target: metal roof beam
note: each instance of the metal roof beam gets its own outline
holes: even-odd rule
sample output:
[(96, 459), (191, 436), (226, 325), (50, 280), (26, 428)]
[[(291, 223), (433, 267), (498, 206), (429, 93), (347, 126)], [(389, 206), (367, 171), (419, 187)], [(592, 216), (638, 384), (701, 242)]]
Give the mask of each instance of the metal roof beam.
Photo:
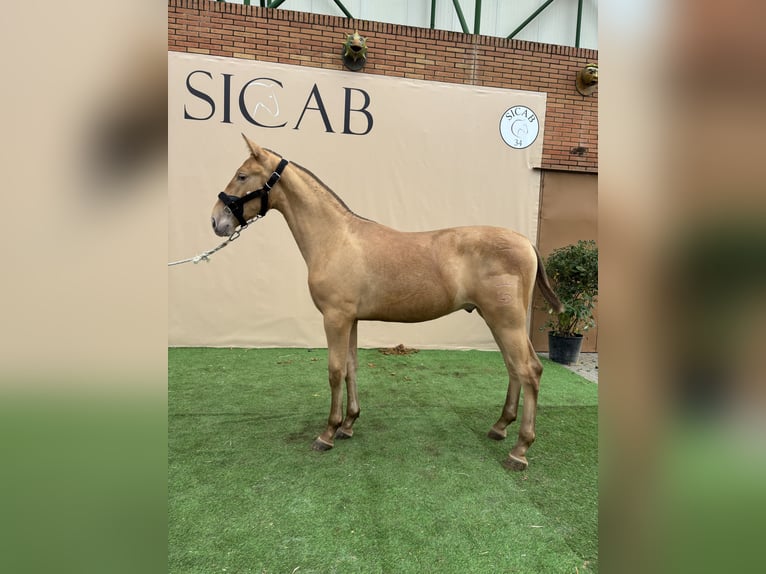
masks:
[(534, 12), (518, 27), (511, 34), (507, 36), (508, 39), (512, 39), (520, 32), (533, 20), (555, 0), (546, 0), (542, 6), (541, 6)]
[(470, 34), (469, 29), (466, 22), (460, 5), (459, 0), (453, 0), (453, 4), (459, 20), (463, 31), (466, 34)]

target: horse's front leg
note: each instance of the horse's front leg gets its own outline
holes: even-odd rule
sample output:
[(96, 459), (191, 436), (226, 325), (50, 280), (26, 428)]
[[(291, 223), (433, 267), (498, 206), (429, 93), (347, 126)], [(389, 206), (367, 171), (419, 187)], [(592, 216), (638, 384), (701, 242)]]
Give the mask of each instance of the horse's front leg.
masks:
[(341, 425), (343, 417), (342, 406), (343, 408), (342, 384), (347, 372), (347, 359), (350, 336), (354, 322), (337, 314), (324, 314), (324, 324), (328, 346), (328, 371), (331, 394), (331, 404), (327, 427), (325, 431), (317, 437), (312, 446), (313, 450), (324, 451), (331, 449), (334, 445), (333, 441), (337, 430)]
[(353, 437), (353, 425), (360, 413), (360, 409), (357, 392), (356, 377), (358, 366), (357, 341), (357, 331), (358, 321), (354, 321), (350, 333), (345, 375), (347, 395), (347, 400), (346, 415), (341, 426), (337, 431), (335, 437), (339, 439), (346, 439)]

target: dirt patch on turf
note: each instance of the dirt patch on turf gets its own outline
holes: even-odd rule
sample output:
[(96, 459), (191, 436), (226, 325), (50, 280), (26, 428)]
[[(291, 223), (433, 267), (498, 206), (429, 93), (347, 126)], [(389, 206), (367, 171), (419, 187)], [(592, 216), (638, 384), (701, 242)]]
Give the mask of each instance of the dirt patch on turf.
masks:
[(385, 355), (407, 355), (417, 353), (420, 351), (417, 349), (405, 347), (402, 343), (394, 347), (377, 349), (379, 352)]

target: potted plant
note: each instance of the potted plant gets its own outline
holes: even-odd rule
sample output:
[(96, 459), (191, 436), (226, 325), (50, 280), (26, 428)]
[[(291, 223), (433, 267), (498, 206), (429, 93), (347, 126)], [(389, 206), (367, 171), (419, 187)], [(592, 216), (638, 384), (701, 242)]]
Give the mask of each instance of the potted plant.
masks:
[(548, 329), (549, 355), (551, 360), (565, 364), (577, 364), (581, 350), (584, 332), (595, 325), (593, 311), (598, 293), (598, 249), (594, 240), (581, 240), (574, 244), (556, 249), (548, 257), (545, 262), (545, 267), (553, 288), (564, 306), (562, 313), (555, 313), (552, 309), (548, 308), (549, 318), (543, 328)]

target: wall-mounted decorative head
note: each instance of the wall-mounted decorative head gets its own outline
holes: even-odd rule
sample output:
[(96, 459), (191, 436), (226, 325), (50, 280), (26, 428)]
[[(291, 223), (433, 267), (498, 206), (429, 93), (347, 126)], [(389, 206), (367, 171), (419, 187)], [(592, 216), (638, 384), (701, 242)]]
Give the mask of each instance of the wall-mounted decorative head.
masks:
[(576, 88), (579, 93), (586, 96), (593, 94), (598, 85), (598, 64), (594, 63), (588, 63), (585, 67), (578, 71), (576, 78)]
[(367, 46), (367, 39), (355, 31), (354, 34), (348, 34), (345, 38), (342, 56), (344, 64), (349, 70), (357, 71), (363, 68), (366, 62)]

